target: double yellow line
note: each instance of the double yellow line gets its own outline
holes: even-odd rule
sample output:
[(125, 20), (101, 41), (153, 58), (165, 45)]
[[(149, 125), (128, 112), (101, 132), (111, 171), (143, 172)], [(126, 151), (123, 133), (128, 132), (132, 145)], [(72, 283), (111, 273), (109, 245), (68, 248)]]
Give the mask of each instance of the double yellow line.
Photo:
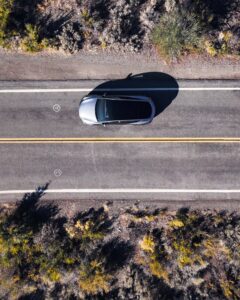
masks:
[(97, 143), (240, 143), (240, 137), (88, 137), (56, 138), (52, 137), (44, 138), (39, 138), (0, 138), (0, 144), (74, 144)]

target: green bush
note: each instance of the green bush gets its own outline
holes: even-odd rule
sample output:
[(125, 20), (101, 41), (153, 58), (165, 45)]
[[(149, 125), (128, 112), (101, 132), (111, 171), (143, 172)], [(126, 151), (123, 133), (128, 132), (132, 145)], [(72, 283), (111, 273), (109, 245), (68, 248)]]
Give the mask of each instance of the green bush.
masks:
[(0, 0), (0, 45), (3, 46), (5, 41), (5, 39), (7, 35), (7, 26), (9, 18), (9, 16), (11, 12), (13, 4), (13, 0)]
[(42, 50), (46, 47), (47, 47), (48, 43), (46, 39), (40, 40), (37, 26), (35, 26), (31, 24), (27, 24), (26, 27), (26, 36), (22, 39), (21, 44), (21, 49), (27, 52), (38, 52)]
[(195, 14), (188, 12), (184, 10), (173, 10), (172, 12), (164, 14), (160, 19), (159, 23), (154, 29), (152, 33), (152, 41), (156, 46), (162, 56), (168, 59), (178, 58), (182, 54), (186, 51), (190, 51), (201, 48), (201, 44), (203, 35), (203, 27), (201, 23)]

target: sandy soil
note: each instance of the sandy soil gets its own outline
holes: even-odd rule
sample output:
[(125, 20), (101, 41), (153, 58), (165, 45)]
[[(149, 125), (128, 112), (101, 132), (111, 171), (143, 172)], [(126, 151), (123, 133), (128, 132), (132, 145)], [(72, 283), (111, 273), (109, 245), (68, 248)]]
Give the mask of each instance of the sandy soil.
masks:
[(0, 49), (0, 80), (67, 80), (90, 79), (109, 79), (122, 78), (131, 73), (135, 74), (144, 72), (155, 71), (168, 73), (177, 79), (240, 79), (240, 58), (236, 57), (228, 57), (216, 58), (205, 56), (187, 56), (183, 58), (179, 62), (167, 63), (159, 57), (155, 50), (150, 50), (144, 51), (140, 54), (117, 53), (104, 51), (81, 51), (79, 54), (69, 55), (59, 52), (45, 52), (32, 55), (15, 52), (10, 52)]

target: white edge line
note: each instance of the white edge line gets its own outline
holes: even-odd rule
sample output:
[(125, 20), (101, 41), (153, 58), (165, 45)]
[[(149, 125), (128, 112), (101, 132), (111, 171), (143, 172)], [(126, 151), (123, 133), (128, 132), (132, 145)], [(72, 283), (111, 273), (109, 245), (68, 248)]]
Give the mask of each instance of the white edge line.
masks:
[(94, 90), (95, 91), (240, 91), (240, 87), (188, 87), (190, 88), (184, 87), (180, 87), (178, 88), (114, 88), (104, 89), (84, 88), (80, 88), (58, 89), (4, 89), (0, 89), (0, 93), (53, 93), (72, 92), (89, 92)]
[[(78, 193), (82, 194), (87, 193), (85, 194), (112, 193), (164, 193), (207, 193), (228, 194), (239, 193), (240, 195), (240, 189), (187, 189), (53, 189), (44, 191), (46, 193), (74, 193), (78, 194)], [(16, 194), (20, 194), (31, 193), (35, 192), (37, 190), (3, 190), (5, 191), (0, 191), (0, 195)]]

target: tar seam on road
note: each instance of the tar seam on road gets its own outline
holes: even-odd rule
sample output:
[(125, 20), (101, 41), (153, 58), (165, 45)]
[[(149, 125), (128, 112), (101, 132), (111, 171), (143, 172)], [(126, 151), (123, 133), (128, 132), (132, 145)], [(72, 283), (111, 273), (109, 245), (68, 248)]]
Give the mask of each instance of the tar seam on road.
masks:
[(240, 143), (240, 137), (98, 137), (66, 138), (54, 138), (48, 137), (50, 138), (0, 138), (0, 144), (74, 144), (95, 143)]
[[(147, 189), (127, 188), (118, 188), (94, 189), (88, 188), (90, 189), (52, 189), (44, 191), (44, 193), (73, 193), (88, 194), (109, 193), (107, 194), (115, 193), (113, 194), (120, 193), (139, 193), (143, 194), (154, 193), (185, 193), (189, 194), (194, 193), (199, 193), (222, 194), (235, 194), (240, 193), (240, 189), (185, 189), (150, 189), (152, 188)], [(17, 194), (22, 194), (35, 192), (37, 190), (2, 190), (4, 191), (0, 191), (0, 195)]]
[(4, 89), (0, 89), (0, 93), (51, 93), (70, 92), (89, 92), (93, 90), (97, 92), (106, 91), (240, 91), (240, 87), (189, 87), (167, 88), (169, 87), (163, 88), (164, 87), (160, 88), (104, 88), (100, 89), (88, 88), (76, 88), (54, 89)]

